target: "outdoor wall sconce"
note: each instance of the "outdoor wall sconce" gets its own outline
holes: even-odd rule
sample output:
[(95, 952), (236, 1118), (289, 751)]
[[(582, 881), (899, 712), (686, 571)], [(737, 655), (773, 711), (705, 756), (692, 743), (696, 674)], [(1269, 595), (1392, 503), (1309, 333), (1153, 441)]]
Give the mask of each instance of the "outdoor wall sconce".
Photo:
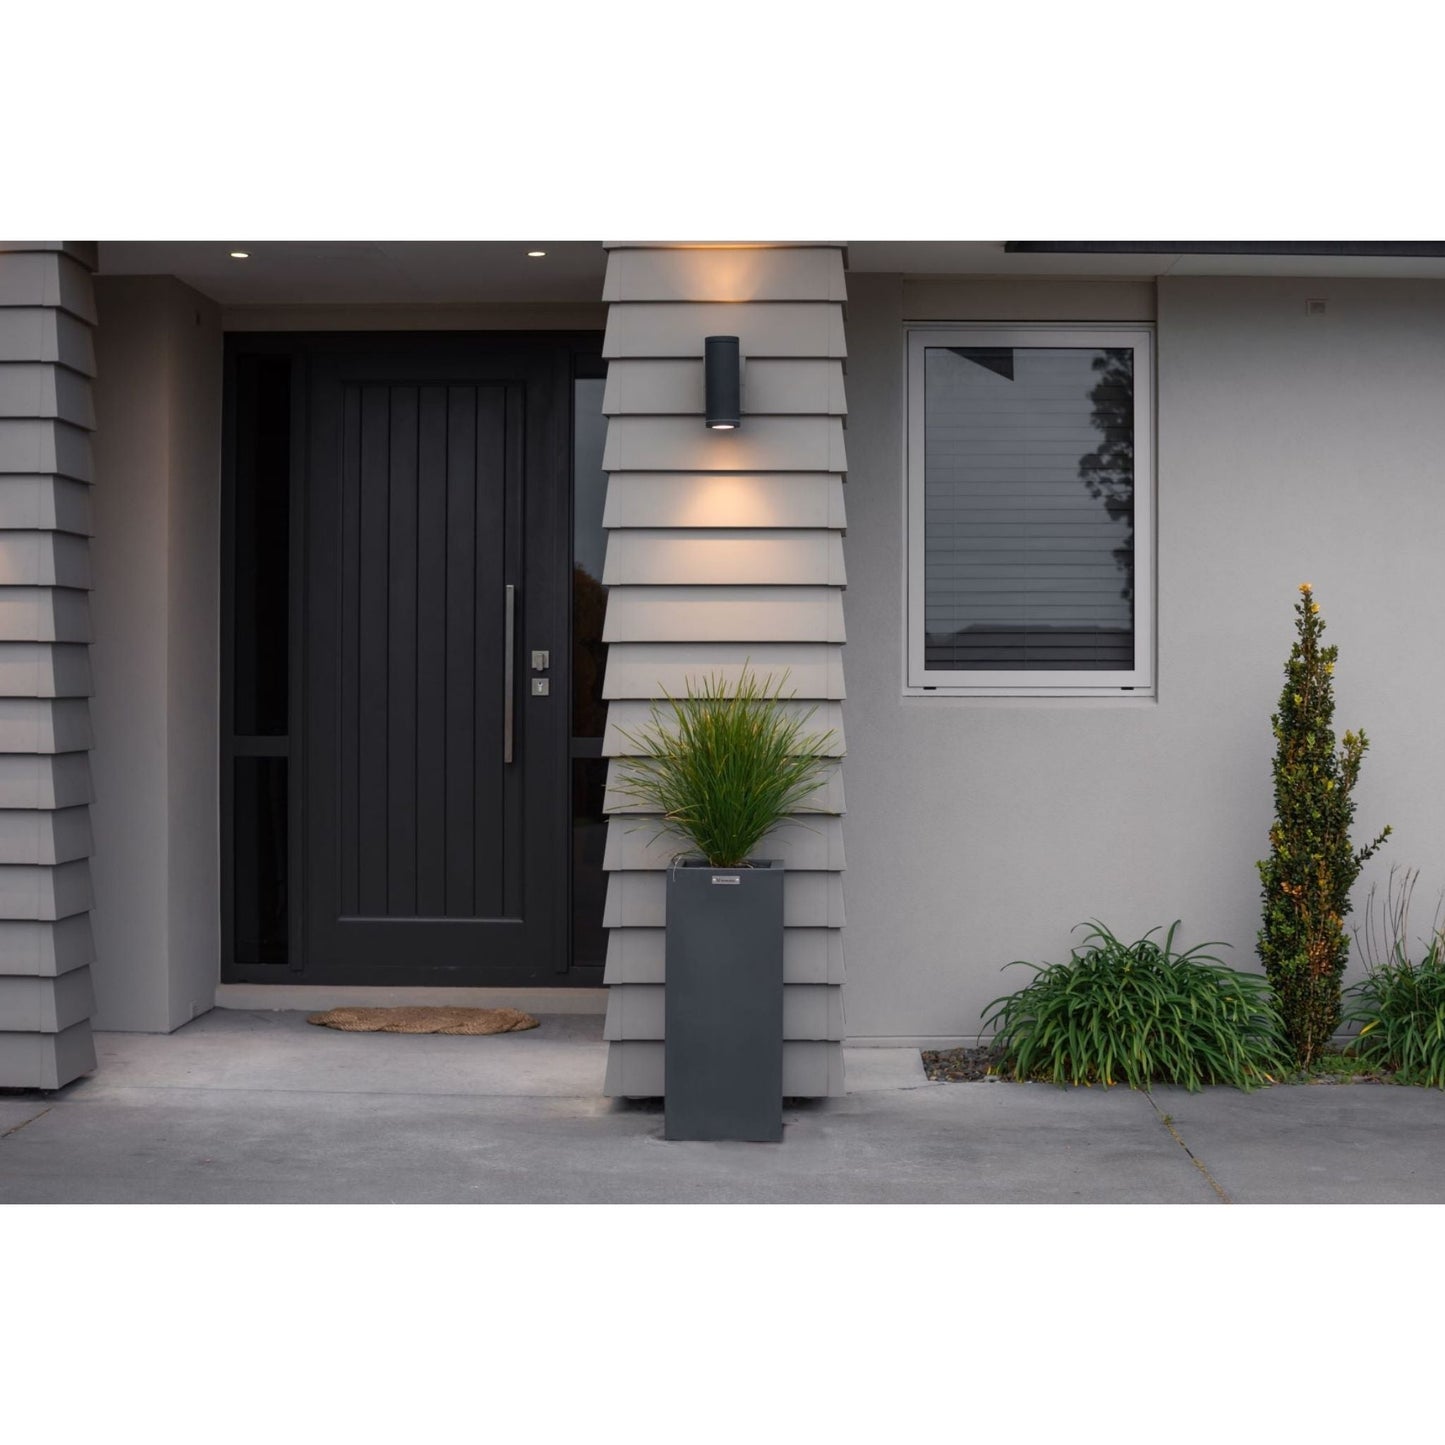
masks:
[(740, 424), (740, 369), (739, 340), (737, 336), (710, 336), (705, 338), (704, 365), (706, 427), (715, 430), (736, 429)]

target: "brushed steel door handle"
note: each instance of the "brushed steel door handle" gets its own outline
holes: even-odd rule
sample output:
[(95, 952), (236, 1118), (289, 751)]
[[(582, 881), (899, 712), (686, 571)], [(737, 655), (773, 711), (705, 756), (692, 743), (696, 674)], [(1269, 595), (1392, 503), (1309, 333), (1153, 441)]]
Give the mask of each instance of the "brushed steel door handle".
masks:
[(514, 701), (515, 683), (514, 670), (515, 648), (515, 586), (507, 583), (504, 590), (503, 731), (503, 762), (511, 765), (514, 755)]

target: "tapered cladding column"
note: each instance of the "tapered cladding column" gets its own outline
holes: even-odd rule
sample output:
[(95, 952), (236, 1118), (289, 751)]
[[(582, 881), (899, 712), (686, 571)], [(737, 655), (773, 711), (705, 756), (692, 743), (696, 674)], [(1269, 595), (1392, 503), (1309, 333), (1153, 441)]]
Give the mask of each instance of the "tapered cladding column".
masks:
[[(786, 673), (801, 707), (817, 705), (810, 729), (835, 731), (834, 752), (843, 754), (844, 304), (844, 252), (837, 243), (726, 247), (613, 242), (608, 248), (606, 357), (608, 586), (605, 754), (614, 759), (629, 751), (624, 735), (648, 723), (650, 702), (711, 674), (735, 679), (747, 663), (759, 675)], [(785, 862), (784, 1095), (802, 1097), (843, 1093), (843, 791), (841, 761), (814, 802), (825, 814), (779, 828), (757, 851)], [(644, 818), (613, 816), (607, 841), (607, 1093), (618, 1097), (663, 1094), (665, 866), (680, 844), (660, 838)], [(742, 361), (742, 417), (734, 431), (704, 427), (704, 341), (710, 335), (738, 336)], [(609, 806), (621, 802), (610, 774)]]
[(92, 281), (96, 247), (86, 242), (0, 242), (0, 1087), (55, 1089), (93, 1068), (90, 905), (89, 639), (89, 559), (94, 301)]

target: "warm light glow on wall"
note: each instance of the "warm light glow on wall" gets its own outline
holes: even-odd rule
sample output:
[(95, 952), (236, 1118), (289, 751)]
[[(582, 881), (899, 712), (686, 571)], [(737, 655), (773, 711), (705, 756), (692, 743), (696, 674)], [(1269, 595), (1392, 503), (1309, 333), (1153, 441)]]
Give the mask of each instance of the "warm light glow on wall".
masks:
[(767, 489), (757, 476), (733, 475), (694, 479), (688, 495), (688, 504), (676, 526), (712, 528), (719, 527), (764, 527), (778, 524)]

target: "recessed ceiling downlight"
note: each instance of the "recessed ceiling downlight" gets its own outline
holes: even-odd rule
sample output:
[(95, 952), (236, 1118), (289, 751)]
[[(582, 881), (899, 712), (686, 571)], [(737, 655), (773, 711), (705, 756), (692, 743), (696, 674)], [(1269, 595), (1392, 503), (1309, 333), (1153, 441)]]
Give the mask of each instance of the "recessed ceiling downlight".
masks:
[(545, 256), (546, 254), (545, 250), (531, 250), (526, 253), (529, 258), (540, 258)]
[(234, 259), (245, 259), (249, 258), (249, 252), (242, 250), (236, 250), (229, 253), (230, 257)]

